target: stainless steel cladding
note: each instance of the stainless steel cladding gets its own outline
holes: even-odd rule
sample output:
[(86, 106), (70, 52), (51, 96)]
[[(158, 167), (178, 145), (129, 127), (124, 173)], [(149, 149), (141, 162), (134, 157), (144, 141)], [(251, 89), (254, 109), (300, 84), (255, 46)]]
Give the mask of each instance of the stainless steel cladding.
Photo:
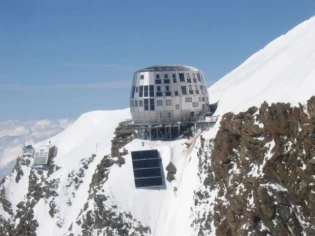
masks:
[(136, 71), (134, 75), (130, 98), (131, 115), (135, 124), (171, 124), (196, 121), (200, 115), (208, 111), (209, 107), (209, 98), (206, 83), (202, 71), (193, 67), (182, 65), (156, 65)]

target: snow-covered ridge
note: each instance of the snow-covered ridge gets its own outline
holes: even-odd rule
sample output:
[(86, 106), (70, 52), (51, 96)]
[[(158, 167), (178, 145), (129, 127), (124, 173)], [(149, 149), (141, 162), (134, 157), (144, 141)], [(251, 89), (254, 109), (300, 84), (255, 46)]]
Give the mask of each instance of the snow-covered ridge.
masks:
[(225, 76), (209, 88), (210, 101), (213, 102), (219, 99), (219, 106), (216, 114), (223, 114), (230, 111), (235, 112), (242, 111), (253, 105), (259, 106), (263, 101), (272, 102), (289, 102), (295, 105), (299, 102), (305, 102), (314, 94), (315, 76), (315, 17), (314, 16), (291, 30), (286, 34), (281, 36), (270, 43), (264, 48), (250, 57), (242, 64), (234, 70)]

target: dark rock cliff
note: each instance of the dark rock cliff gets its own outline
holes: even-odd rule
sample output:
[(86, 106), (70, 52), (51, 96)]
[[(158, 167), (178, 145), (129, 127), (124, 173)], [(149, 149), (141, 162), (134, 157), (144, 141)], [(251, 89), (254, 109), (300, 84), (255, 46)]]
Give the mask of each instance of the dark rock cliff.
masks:
[(208, 181), (214, 183), (212, 189), (217, 188), (218, 194), (214, 203), (212, 219), (217, 235), (267, 235), (315, 235), (315, 97), (311, 97), (306, 106), (292, 107), (288, 104), (278, 103), (269, 105), (265, 102), (259, 107), (250, 107), (247, 112), (242, 112), (238, 114), (228, 113), (223, 116), (220, 127), (215, 139), (211, 141), (213, 146), (210, 159), (212, 163), (207, 171)]

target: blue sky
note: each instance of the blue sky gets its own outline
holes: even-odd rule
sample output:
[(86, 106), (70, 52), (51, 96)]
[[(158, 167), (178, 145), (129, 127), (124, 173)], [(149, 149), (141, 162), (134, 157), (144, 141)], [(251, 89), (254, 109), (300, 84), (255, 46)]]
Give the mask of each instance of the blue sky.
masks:
[(31, 119), (74, 118), (85, 112), (96, 110), (108, 110), (128, 108), (130, 87), (134, 70), (154, 64), (185, 64), (197, 67), (203, 70), (209, 85), (219, 79), (239, 65), (247, 58), (274, 39), (315, 14), (315, 0), (276, 0), (255, 1), (251, 0), (229, 1), (168, 1), (164, 0), (154, 1), (127, 0), (115, 1), (80, 1), (55, 1), (37, 0), (19, 1), (1, 0), (0, 5), (0, 120), (16, 119), (25, 120)]

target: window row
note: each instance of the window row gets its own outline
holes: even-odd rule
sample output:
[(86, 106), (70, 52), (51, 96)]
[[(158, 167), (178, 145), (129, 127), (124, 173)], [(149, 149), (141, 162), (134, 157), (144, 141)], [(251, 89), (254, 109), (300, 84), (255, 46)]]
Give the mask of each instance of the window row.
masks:
[[(147, 86), (132, 87), (131, 98), (134, 98), (135, 93), (139, 93), (139, 97), (163, 97), (163, 94), (161, 86), (156, 86), (156, 94), (155, 91), (155, 86), (153, 85), (145, 85)], [(196, 95), (200, 94), (204, 95), (206, 90), (203, 85), (197, 86), (199, 85), (191, 86), (193, 85), (188, 85), (188, 92), (186, 86), (181, 86), (181, 91), (182, 95), (187, 95), (187, 94), (191, 95), (196, 94)], [(170, 86), (165, 86), (165, 96), (172, 96), (172, 92), (170, 90)], [(179, 96), (179, 92), (178, 91), (174, 91), (174, 96)]]
[[(178, 73), (178, 76), (176, 73), (172, 73), (171, 76), (173, 83), (176, 83), (177, 81), (177, 77), (179, 77), (180, 81), (181, 82), (185, 82), (185, 78), (186, 76), (187, 83), (191, 83), (192, 80), (195, 83), (197, 83), (197, 79), (199, 82), (203, 82), (202, 77), (203, 76), (199, 73)], [(155, 79), (160, 81), (158, 82), (161, 83), (161, 81), (162, 75), (163, 75), (164, 81), (164, 83), (170, 83), (170, 79), (169, 74), (165, 74), (167, 73), (164, 74), (155, 74)], [(144, 79), (144, 75), (140, 75), (140, 79), (142, 80)]]
[[(131, 103), (131, 107), (144, 107), (144, 110), (155, 110), (155, 108), (154, 99), (145, 99), (143, 100), (132, 100)], [(186, 99), (185, 97), (185, 102), (192, 102), (192, 103), (192, 107), (198, 107), (199, 105), (199, 103), (197, 102), (193, 102), (191, 97), (187, 97)], [(156, 106), (163, 106), (163, 100), (157, 100), (156, 102)], [(166, 106), (172, 106), (172, 100), (166, 100), (165, 103)], [(206, 100), (205, 99), (204, 97), (201, 98), (200, 96), (199, 100), (200, 101), (198, 102)], [(176, 109), (179, 109), (179, 104), (176, 104)]]

